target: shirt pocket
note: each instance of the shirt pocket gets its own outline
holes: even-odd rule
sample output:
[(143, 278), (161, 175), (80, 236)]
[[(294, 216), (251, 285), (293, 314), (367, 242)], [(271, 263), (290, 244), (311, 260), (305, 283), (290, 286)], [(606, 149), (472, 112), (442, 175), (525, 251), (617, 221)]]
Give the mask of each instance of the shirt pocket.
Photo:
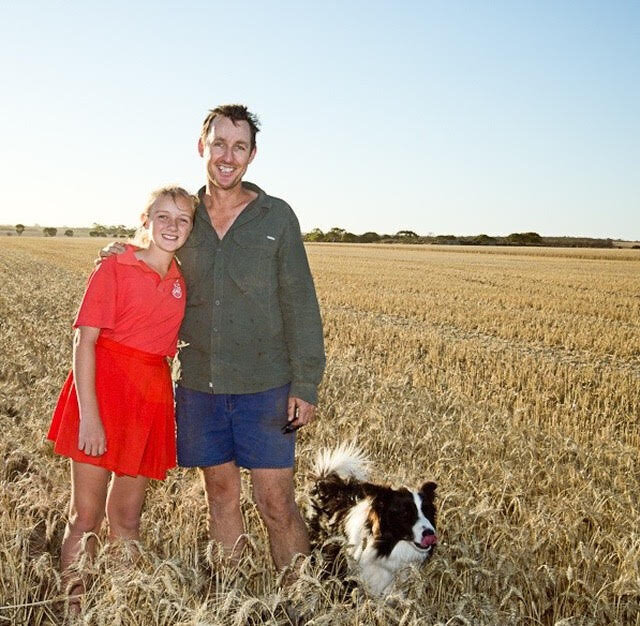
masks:
[(261, 232), (244, 232), (240, 230), (232, 233), (234, 245), (229, 270), (230, 276), (243, 291), (254, 297), (264, 298), (277, 288), (277, 241), (275, 237), (266, 235)]

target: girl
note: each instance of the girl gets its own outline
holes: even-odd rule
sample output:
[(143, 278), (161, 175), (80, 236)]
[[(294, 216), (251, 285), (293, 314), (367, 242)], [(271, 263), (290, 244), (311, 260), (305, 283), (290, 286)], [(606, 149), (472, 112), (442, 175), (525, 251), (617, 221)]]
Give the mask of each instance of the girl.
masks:
[[(73, 367), (60, 394), (48, 435), (55, 442), (54, 451), (71, 459), (71, 498), (69, 515), (61, 550), (61, 569), (71, 597), (80, 595), (83, 586), (80, 580), (70, 580), (68, 570), (83, 550), (82, 538), (85, 533), (97, 533), (106, 512), (110, 538), (138, 539), (140, 516), (148, 478), (163, 479), (176, 460), (172, 385), (166, 357), (175, 355), (178, 331), (185, 309), (185, 284), (173, 257), (190, 233), (195, 209), (194, 198), (180, 187), (165, 187), (152, 193), (142, 218), (142, 233), (148, 237), (148, 247), (139, 249), (129, 245), (124, 253), (105, 258), (91, 275), (75, 321)], [(95, 551), (95, 538), (89, 537), (85, 544), (90, 555)]]

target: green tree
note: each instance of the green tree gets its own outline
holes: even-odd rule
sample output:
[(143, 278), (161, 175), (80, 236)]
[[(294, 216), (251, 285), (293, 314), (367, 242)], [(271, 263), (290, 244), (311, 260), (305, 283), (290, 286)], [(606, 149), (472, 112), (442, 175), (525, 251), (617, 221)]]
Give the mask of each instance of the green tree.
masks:
[(529, 243), (538, 244), (539, 244), (543, 243), (543, 239), (538, 233), (534, 232), (526, 232), (524, 234), (527, 239)]
[(322, 230), (318, 228), (314, 228), (313, 230), (305, 234), (304, 241), (315, 242), (321, 242), (325, 240), (325, 236)]
[(358, 241), (362, 243), (372, 243), (380, 241), (381, 238), (380, 235), (373, 231), (369, 231), (364, 233), (358, 237)]
[(435, 243), (442, 244), (454, 244), (458, 243), (458, 238), (454, 235), (439, 235), (435, 237)]
[(342, 241), (342, 237), (346, 230), (336, 227), (331, 228), (325, 235), (324, 241), (331, 242), (338, 242)]
[(22, 235), (25, 229), (25, 227), (24, 225), (19, 223), (15, 225), (15, 229), (18, 235)]
[(124, 225), (120, 224), (115, 227), (115, 234), (117, 237), (124, 238), (133, 236), (135, 233), (135, 229), (129, 229)]
[[(92, 227), (92, 231), (90, 232), (90, 236), (93, 236), (106, 237), (108, 233), (108, 228), (105, 226), (97, 223), (93, 223)], [(96, 233), (93, 235), (91, 235), (91, 232)]]
[(43, 230), (44, 235), (50, 237), (55, 237), (57, 234), (57, 228), (53, 227), (44, 227)]
[(494, 245), (497, 243), (497, 239), (488, 235), (484, 234), (480, 234), (472, 239), (471, 243), (475, 245)]
[(417, 239), (419, 236), (414, 231), (406, 230), (402, 230), (397, 232), (394, 236), (395, 238), (406, 239)]
[(74, 233), (75, 232), (71, 229), (67, 229), (66, 231), (65, 229), (64, 235), (69, 237), (73, 237)]
[(507, 238), (507, 242), (518, 245), (538, 245), (543, 242), (542, 238), (538, 233), (534, 232), (528, 232), (524, 233), (511, 233)]

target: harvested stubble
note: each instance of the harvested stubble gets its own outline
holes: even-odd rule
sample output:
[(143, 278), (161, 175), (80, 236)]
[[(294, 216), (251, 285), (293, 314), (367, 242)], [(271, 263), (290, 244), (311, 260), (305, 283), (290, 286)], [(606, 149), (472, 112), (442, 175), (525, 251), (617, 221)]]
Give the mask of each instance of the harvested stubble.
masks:
[[(385, 605), (357, 592), (347, 598), (337, 580), (319, 581), (311, 565), (287, 595), (310, 608), (316, 624), (640, 624), (640, 479), (638, 422), (640, 403), (640, 252), (606, 251), (359, 246), (321, 244), (308, 246), (325, 322), (328, 363), (316, 425), (300, 433), (298, 487), (303, 499), (314, 449), (355, 438), (375, 459), (378, 479), (417, 485), (429, 477), (439, 482), (440, 547), (425, 569), (413, 572), (405, 586), (405, 596)], [(70, 362), (71, 336), (69, 325), (97, 248), (95, 241), (11, 239), (0, 246), (0, 424), (5, 434), (0, 447), (6, 462), (0, 480), (0, 624), (57, 624), (64, 609), (56, 570), (68, 496), (68, 465), (53, 455), (43, 437), (57, 393)], [(287, 624), (280, 602), (283, 598), (267, 555), (266, 536), (249, 497), (243, 501), (251, 544), (241, 565), (234, 570), (221, 564), (206, 541), (205, 509), (196, 472), (178, 470), (150, 489), (144, 515), (144, 549), (137, 565), (125, 567), (116, 547), (105, 547), (93, 565), (93, 584), (86, 597), (85, 624)]]

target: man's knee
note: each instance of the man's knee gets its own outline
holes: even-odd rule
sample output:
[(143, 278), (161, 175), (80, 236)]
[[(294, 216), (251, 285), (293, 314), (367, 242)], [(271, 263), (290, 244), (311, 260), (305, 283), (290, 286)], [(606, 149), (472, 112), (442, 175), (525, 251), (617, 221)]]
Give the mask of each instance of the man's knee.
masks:
[(294, 496), (293, 489), (283, 486), (282, 488), (265, 490), (254, 488), (254, 500), (265, 523), (269, 527), (288, 527), (299, 513)]
[(214, 515), (220, 510), (227, 510), (239, 508), (240, 504), (241, 490), (241, 484), (239, 478), (230, 473), (217, 473), (209, 468), (203, 469), (203, 479), (208, 506), (211, 514)]

